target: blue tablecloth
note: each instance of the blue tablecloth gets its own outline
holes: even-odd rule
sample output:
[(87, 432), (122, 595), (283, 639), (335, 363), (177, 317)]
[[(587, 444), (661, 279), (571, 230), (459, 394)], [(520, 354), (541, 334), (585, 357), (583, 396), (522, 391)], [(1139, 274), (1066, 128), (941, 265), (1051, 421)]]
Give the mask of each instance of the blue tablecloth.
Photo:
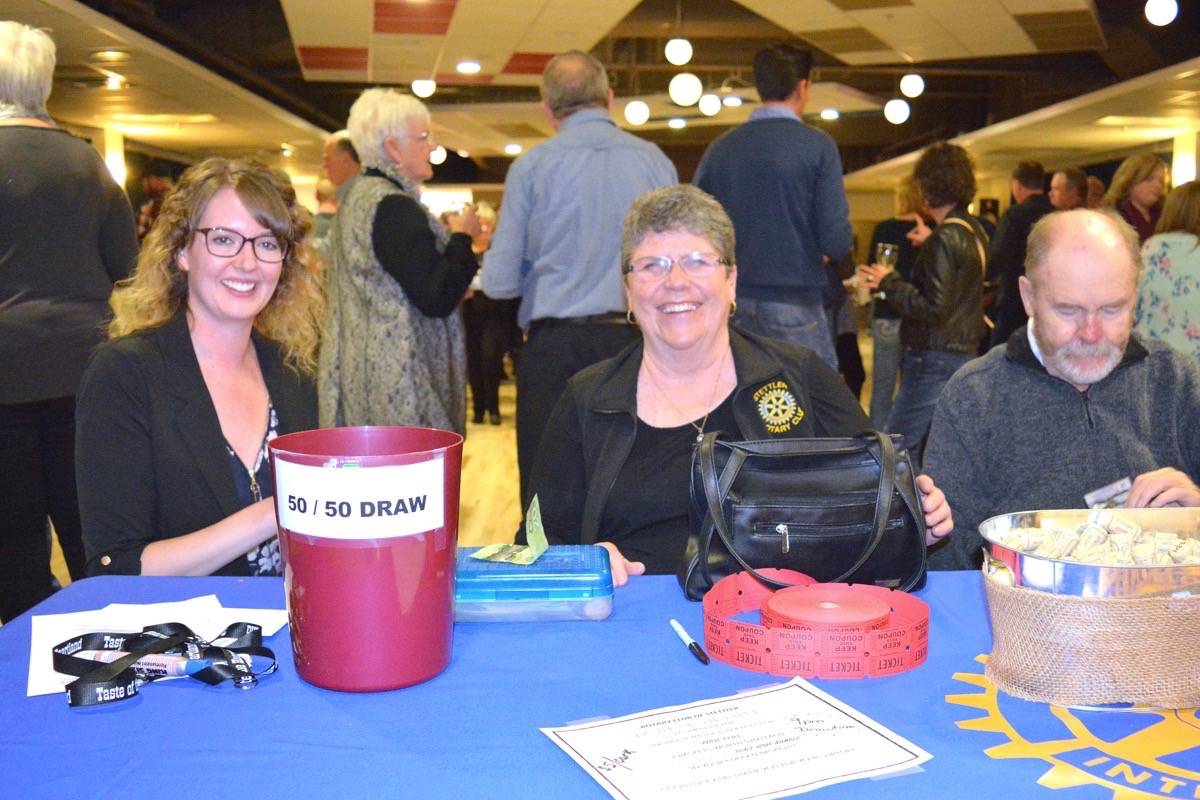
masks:
[[(728, 694), (781, 680), (719, 664), (703, 666), (682, 646), (666, 622), (673, 616), (699, 636), (702, 608), (685, 600), (672, 577), (643, 577), (618, 590), (612, 618), (603, 622), (456, 624), (451, 665), (442, 675), (424, 684), (392, 692), (353, 695), (314, 688), (296, 676), (286, 628), (268, 642), (280, 657), (280, 670), (251, 691), (205, 687), (191, 680), (154, 683), (131, 701), (90, 709), (69, 709), (63, 696), (25, 697), (30, 639), (29, 614), (0, 629), (0, 796), (19, 798), (123, 798), (135, 796), (228, 793), (245, 798), (604, 798), (608, 795), (537, 729), (600, 716), (614, 716)], [(847, 798), (884, 796), (971, 798), (1113, 798), (1113, 788), (1132, 786), (1160, 797), (1194, 797), (1200, 782), (1200, 729), (1194, 712), (1128, 713), (1067, 711), (996, 695), (983, 680), (979, 657), (990, 650), (990, 632), (979, 574), (934, 572), (921, 596), (931, 605), (930, 659), (924, 666), (901, 676), (861, 681), (816, 681), (820, 687), (934, 754), (920, 771), (879, 781), (858, 781), (819, 790), (813, 796)], [(34, 614), (96, 609), (112, 602), (160, 602), (216, 593), (227, 607), (284, 607), (280, 579), (105, 577), (79, 581), (41, 604)]]

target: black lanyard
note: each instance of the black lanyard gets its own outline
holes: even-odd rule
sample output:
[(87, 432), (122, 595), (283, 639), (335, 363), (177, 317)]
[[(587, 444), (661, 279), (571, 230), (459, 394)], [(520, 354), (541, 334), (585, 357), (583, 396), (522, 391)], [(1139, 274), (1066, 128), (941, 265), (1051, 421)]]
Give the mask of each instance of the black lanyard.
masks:
[[(210, 663), (187, 676), (209, 685), (217, 685), (228, 679), (238, 688), (249, 689), (257, 685), (258, 677), (276, 671), (277, 663), (273, 652), (262, 645), (262, 626), (240, 621), (231, 625), (209, 643), (181, 623), (167, 623), (145, 627), (141, 633), (117, 632), (99, 632), (83, 634), (53, 647), (53, 668), (60, 673), (77, 676), (76, 680), (65, 686), (70, 707), (98, 705), (126, 700), (136, 695), (142, 685), (166, 676), (160, 670), (138, 663), (139, 659), (148, 655), (179, 656), (189, 660), (204, 660)], [(107, 663), (76, 655), (85, 651), (119, 651), (127, 654)]]

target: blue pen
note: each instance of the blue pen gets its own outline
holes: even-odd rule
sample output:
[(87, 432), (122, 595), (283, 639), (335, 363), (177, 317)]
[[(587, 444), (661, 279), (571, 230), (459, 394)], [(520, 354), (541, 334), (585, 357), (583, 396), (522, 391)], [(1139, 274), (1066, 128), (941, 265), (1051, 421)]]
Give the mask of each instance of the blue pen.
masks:
[[(142, 673), (155, 676), (176, 677), (192, 675), (212, 666), (214, 662), (212, 659), (190, 659), (185, 656), (174, 655), (148, 654), (140, 657), (134, 665), (135, 669)], [(110, 663), (131, 654), (124, 651), (109, 650), (83, 651), (76, 656), (104, 663)]]

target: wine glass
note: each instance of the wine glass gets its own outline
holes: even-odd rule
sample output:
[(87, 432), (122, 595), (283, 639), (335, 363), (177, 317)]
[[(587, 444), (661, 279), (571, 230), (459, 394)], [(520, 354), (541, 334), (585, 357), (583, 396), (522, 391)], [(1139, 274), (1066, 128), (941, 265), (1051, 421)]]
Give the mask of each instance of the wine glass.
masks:
[(899, 245), (887, 242), (879, 242), (876, 246), (874, 262), (879, 265), (895, 269), (898, 259), (899, 249)]

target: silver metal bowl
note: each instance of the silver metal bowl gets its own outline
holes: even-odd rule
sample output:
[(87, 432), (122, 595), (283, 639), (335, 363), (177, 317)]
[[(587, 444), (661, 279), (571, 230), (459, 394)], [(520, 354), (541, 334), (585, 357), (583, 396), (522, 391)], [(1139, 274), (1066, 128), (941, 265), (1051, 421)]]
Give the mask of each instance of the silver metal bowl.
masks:
[[(1200, 565), (1145, 566), (1102, 565), (1081, 563), (1037, 556), (1010, 548), (999, 543), (1002, 533), (1013, 528), (1053, 526), (1070, 529), (1085, 521), (1090, 513), (1087, 509), (1025, 511), (991, 517), (980, 524), (979, 528), (990, 554), (986, 566), (991, 576), (1007, 580), (1014, 585), (1055, 594), (1089, 597), (1140, 597), (1170, 595), (1200, 594)], [(1200, 508), (1163, 508), (1159, 509), (1114, 509), (1118, 516), (1136, 523), (1146, 530), (1172, 532), (1188, 538), (1200, 538)]]

